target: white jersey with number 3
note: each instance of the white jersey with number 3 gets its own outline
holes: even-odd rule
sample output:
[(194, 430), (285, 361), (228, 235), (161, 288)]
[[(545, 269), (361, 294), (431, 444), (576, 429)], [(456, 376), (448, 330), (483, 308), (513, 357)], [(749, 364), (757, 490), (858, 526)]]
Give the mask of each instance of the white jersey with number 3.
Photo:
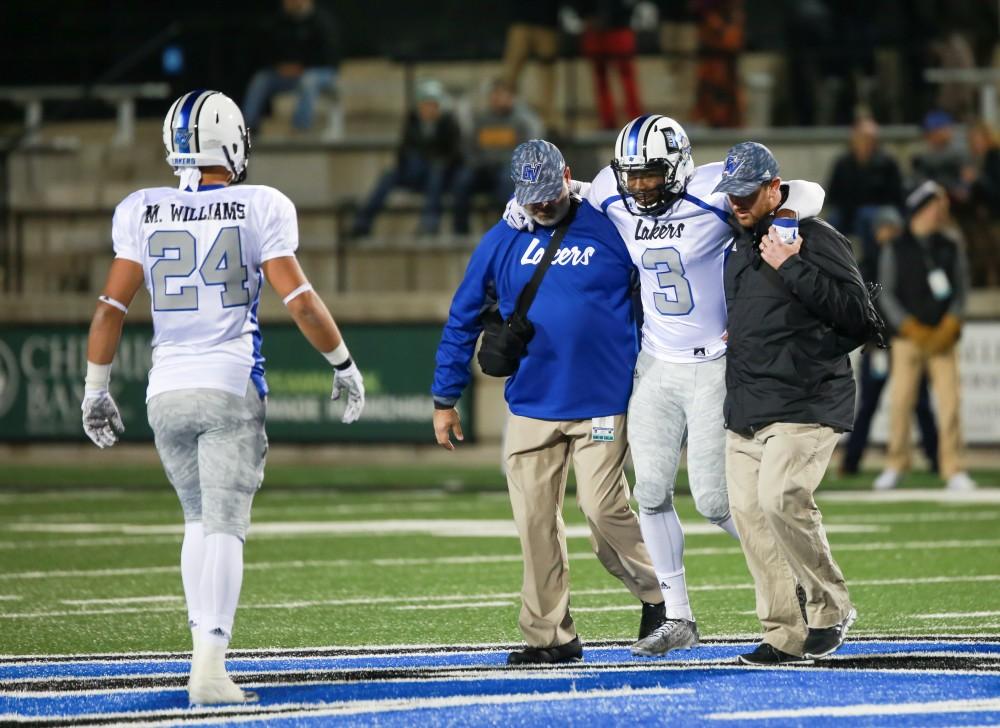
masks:
[(614, 171), (608, 166), (593, 180), (587, 200), (608, 215), (625, 241), (632, 259), (639, 271), (643, 312), (642, 349), (657, 359), (681, 363), (714, 359), (726, 353), (723, 337), (727, 324), (723, 279), (726, 246), (732, 237), (725, 194), (711, 192), (721, 179), (722, 162), (698, 166), (682, 197), (658, 217), (633, 215), (626, 207), (618, 191)]
[(115, 256), (141, 264), (152, 302), (153, 336), (153, 364), (150, 374), (146, 400), (164, 391), (197, 388), (220, 389), (243, 397), (251, 378), (262, 395), (266, 393), (257, 311), (262, 280), (261, 264), (270, 259), (293, 255), (299, 243), (295, 207), (287, 197), (269, 186), (243, 185), (188, 191), (162, 187), (139, 190), (123, 200), (115, 210), (112, 233)]

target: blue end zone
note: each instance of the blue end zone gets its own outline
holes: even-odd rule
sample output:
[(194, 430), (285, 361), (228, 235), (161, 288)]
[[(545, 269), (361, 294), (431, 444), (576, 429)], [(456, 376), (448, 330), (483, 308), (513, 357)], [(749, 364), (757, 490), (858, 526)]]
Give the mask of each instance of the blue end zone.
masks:
[(753, 647), (747, 644), (710, 644), (661, 659), (634, 658), (625, 647), (585, 647), (585, 662), (557, 668), (512, 669), (505, 666), (506, 651), (478, 650), (426, 653), (241, 657), (227, 662), (237, 680), (259, 693), (260, 704), (189, 710), (185, 686), (188, 662), (171, 655), (161, 659), (0, 663), (0, 718), (64, 721), (122, 718), (217, 723), (226, 716), (276, 725), (370, 725), (376, 721), (424, 724), (559, 724), (620, 725), (669, 721), (671, 726), (781, 723), (785, 725), (983, 725), (1000, 721), (1000, 642), (936, 641), (856, 641), (816, 667), (765, 669), (735, 666), (735, 656)]

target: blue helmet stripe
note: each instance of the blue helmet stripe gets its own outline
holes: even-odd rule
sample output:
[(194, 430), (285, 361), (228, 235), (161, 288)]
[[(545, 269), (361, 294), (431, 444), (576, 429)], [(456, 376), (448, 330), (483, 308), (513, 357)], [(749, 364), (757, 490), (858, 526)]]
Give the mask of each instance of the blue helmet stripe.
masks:
[[(191, 112), (197, 100), (204, 92), (203, 90), (197, 90), (189, 93), (181, 106), (178, 121), (175, 130), (180, 129), (189, 131), (189, 124), (191, 120)], [(179, 142), (177, 151), (181, 153), (190, 153), (190, 134), (181, 134), (178, 139)]]
[(647, 114), (640, 117), (633, 121), (628, 137), (627, 142), (626, 155), (630, 156), (638, 154), (637, 148), (640, 131), (643, 125), (652, 115)]

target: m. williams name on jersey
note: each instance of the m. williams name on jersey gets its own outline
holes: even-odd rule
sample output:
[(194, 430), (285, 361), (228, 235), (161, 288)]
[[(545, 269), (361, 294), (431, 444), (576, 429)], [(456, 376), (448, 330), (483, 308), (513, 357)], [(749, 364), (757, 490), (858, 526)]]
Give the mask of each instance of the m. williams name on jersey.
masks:
[[(242, 202), (217, 202), (197, 207), (170, 204), (170, 222), (188, 222), (210, 220), (244, 220), (246, 216), (246, 204)], [(144, 224), (162, 222), (160, 214), (160, 204), (146, 205), (143, 221)]]
[(685, 227), (685, 223), (665, 223), (661, 224), (655, 221), (650, 226), (646, 221), (639, 219), (636, 224), (635, 235), (636, 240), (676, 239), (681, 237)]

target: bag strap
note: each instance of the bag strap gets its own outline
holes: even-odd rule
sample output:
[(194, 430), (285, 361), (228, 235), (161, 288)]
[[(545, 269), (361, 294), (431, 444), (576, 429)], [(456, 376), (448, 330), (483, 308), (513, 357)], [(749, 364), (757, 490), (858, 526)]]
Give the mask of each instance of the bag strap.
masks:
[(547, 271), (575, 216), (579, 203), (576, 199), (570, 197), (570, 207), (566, 215), (558, 224), (550, 239), (542, 259), (537, 266), (532, 277), (520, 294), (515, 312), (525, 319), (532, 304), (542, 280)]

